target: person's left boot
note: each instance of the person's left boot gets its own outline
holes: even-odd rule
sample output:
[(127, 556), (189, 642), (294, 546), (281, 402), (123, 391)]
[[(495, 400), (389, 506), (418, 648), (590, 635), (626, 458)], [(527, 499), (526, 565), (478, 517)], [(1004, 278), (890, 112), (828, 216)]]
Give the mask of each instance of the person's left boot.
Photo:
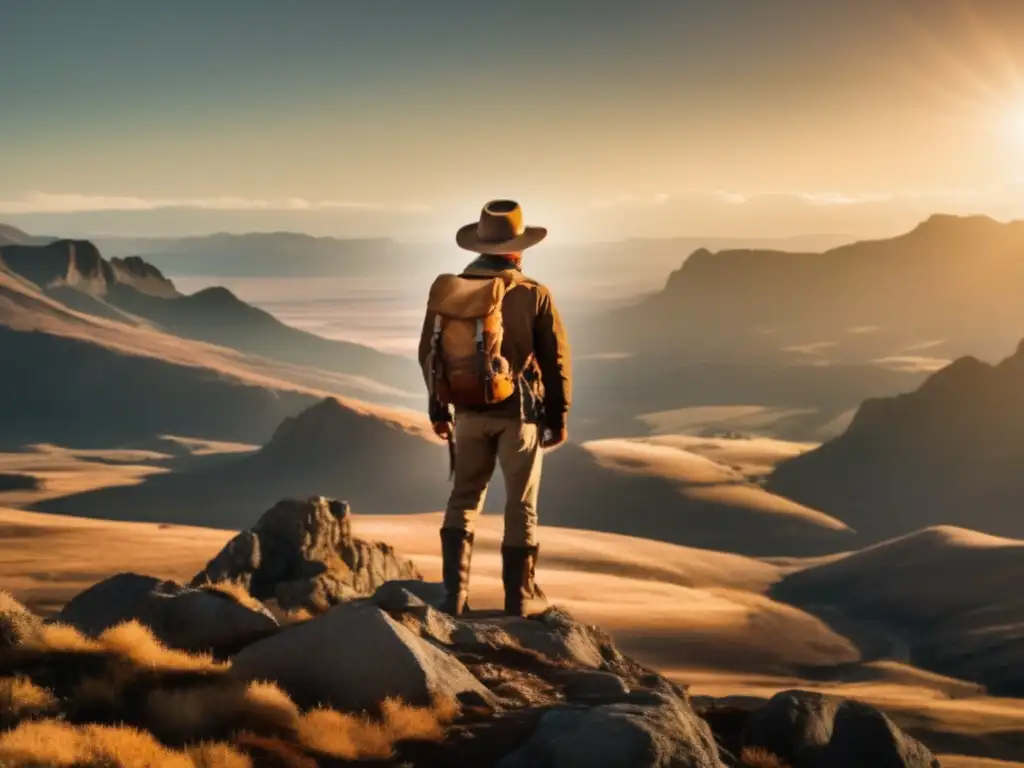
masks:
[(548, 608), (549, 604), (545, 595), (535, 580), (535, 570), (539, 552), (539, 546), (519, 546), (503, 545), (501, 549), (502, 555), (502, 576), (505, 598), (505, 614), (513, 616), (528, 617), (542, 612)]
[(446, 595), (440, 607), (441, 611), (455, 617), (459, 616), (469, 609), (468, 601), (470, 568), (474, 538), (473, 534), (460, 529), (442, 528), (440, 532), (442, 548), (442, 577)]

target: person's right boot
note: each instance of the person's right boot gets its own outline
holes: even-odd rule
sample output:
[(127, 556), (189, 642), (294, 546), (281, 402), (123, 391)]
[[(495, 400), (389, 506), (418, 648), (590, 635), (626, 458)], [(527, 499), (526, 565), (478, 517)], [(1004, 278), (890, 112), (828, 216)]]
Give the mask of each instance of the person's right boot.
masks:
[(446, 595), (440, 607), (441, 611), (455, 617), (459, 616), (468, 609), (469, 580), (473, 543), (474, 537), (472, 533), (459, 529), (442, 528), (440, 532), (442, 548), (442, 577)]
[(520, 546), (502, 545), (502, 577), (505, 599), (505, 614), (513, 616), (527, 617), (543, 612), (548, 606), (548, 602), (542, 590), (535, 582), (535, 569), (539, 551), (539, 546)]

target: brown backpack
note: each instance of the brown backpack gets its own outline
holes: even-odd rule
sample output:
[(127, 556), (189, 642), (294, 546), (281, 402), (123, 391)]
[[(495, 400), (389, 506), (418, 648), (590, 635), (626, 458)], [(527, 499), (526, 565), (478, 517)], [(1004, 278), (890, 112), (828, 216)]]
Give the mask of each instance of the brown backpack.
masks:
[(427, 308), (435, 316), (431, 349), (424, 365), (424, 375), (431, 394), (443, 405), (464, 406), (479, 406), (502, 402), (515, 393), (515, 373), (501, 353), (503, 334), (502, 302), (506, 292), (522, 281), (521, 276), (508, 274), (487, 278), (475, 278), (443, 274), (436, 278), (430, 289)]

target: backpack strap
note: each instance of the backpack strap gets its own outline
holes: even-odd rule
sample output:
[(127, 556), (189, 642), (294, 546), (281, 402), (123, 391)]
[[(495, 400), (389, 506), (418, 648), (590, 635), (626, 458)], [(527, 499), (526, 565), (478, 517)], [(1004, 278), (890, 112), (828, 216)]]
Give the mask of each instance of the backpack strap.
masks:
[(443, 320), (441, 314), (435, 314), (433, 328), (432, 340), (431, 344), (432, 348), (432, 386), (435, 396), (439, 388), (439, 384), (443, 382), (443, 360), (441, 346), (441, 342), (443, 327)]

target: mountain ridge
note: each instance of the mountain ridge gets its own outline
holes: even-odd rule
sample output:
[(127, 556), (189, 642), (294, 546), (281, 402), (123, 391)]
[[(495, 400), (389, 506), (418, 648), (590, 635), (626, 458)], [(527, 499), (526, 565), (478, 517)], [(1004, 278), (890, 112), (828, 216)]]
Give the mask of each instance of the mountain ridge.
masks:
[(607, 312), (591, 345), (639, 351), (667, 350), (691, 358), (768, 356), (786, 362), (808, 357), (825, 361), (866, 361), (905, 354), (916, 345), (931, 342), (933, 353), (949, 359), (971, 352), (989, 357), (1018, 339), (999, 329), (1024, 327), (1024, 309), (1014, 297), (1024, 292), (1024, 221), (999, 222), (989, 217), (935, 214), (897, 237), (857, 241), (820, 252), (793, 252), (759, 249), (723, 250), (698, 249), (667, 277), (661, 290), (634, 305)]
[[(351, 342), (329, 340), (286, 325), (269, 313), (241, 300), (226, 288), (214, 287), (185, 297), (159, 269), (137, 255), (108, 261), (91, 241), (60, 240), (41, 246), (30, 245), (0, 247), (0, 262), (11, 272), (77, 310), (130, 324), (154, 326), (185, 338), (221, 345), (245, 353), (275, 359), (292, 365), (311, 366), (331, 372), (360, 377), (398, 391), (417, 392), (423, 378), (415, 361)], [(385, 396), (392, 403), (407, 402), (409, 397)]]
[(925, 524), (941, 523), (969, 527), (992, 535), (1024, 537), (1024, 524), (1014, 512), (1024, 503), (1024, 481), (1019, 474), (1019, 458), (1024, 448), (1024, 341), (999, 364), (989, 364), (971, 356), (962, 356), (924, 381), (916, 390), (893, 397), (869, 399), (862, 404), (846, 431), (812, 451), (780, 463), (767, 480), (767, 489), (840, 517), (866, 536), (876, 539), (908, 532)]

